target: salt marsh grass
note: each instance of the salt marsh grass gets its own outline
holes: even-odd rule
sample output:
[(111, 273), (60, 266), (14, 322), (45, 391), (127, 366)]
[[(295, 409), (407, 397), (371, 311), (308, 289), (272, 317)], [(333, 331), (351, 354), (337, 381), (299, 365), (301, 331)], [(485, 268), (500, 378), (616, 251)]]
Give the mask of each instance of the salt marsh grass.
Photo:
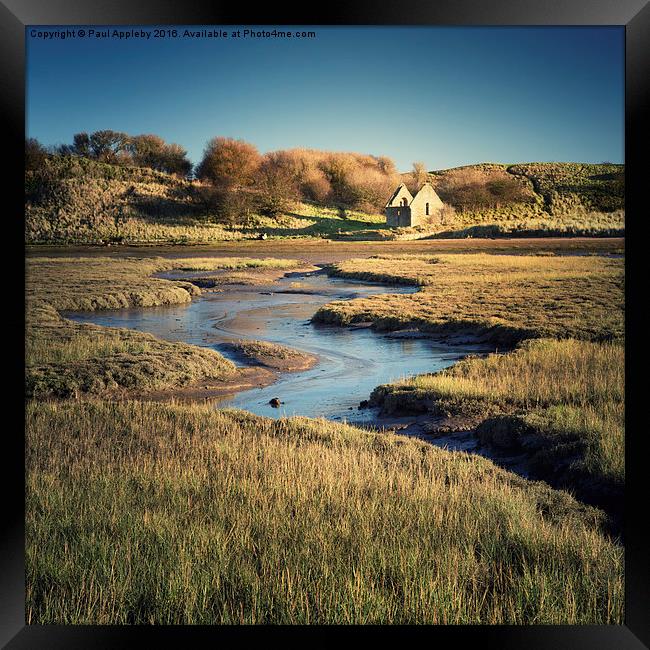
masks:
[(55, 404), (29, 403), (27, 417), (27, 622), (32, 624), (399, 623), (466, 624), (621, 623), (623, 614), (622, 549), (600, 532), (601, 514), (561, 493), (501, 470), (489, 461), (388, 434), (376, 434), (321, 420), (298, 418), (275, 421), (240, 412), (219, 412), (207, 407), (136, 403), (68, 402)]
[(174, 387), (180, 388), (202, 380), (222, 382), (236, 376), (236, 366), (216, 351), (186, 344), (166, 342), (142, 332), (75, 323), (60, 316), (57, 310), (89, 310), (155, 306), (188, 302), (202, 290), (188, 281), (154, 278), (152, 274), (179, 269), (190, 271), (246, 270), (250, 272), (294, 268), (300, 264), (297, 260), (233, 258), (195, 258), (170, 260), (161, 258), (40, 258), (27, 260), (27, 282), (26, 392), (29, 397), (68, 397), (86, 393), (97, 394), (116, 389), (134, 389), (145, 391)]
[(486, 420), (482, 433), (484, 439), (494, 438), (496, 427), (503, 437), (500, 417), (516, 415), (515, 421), (509, 417), (507, 422), (514, 438), (523, 432), (534, 433), (545, 440), (547, 457), (551, 447), (555, 457), (578, 455), (573, 461), (573, 472), (586, 473), (593, 477), (622, 485), (624, 478), (625, 434), (624, 411), (625, 386), (623, 345), (573, 340), (533, 340), (506, 354), (493, 354), (483, 358), (467, 358), (449, 368), (434, 374), (421, 375), (377, 388), (372, 399), (388, 411), (403, 409), (409, 405), (421, 404), (436, 414), (470, 416), (478, 421)]
[(624, 263), (622, 259), (585, 256), (491, 255), (477, 254), (421, 256), (376, 256), (364, 259), (352, 259), (332, 265), (330, 272), (333, 276), (420, 286), (422, 290), (410, 295), (383, 294), (362, 299), (332, 302), (320, 309), (314, 316), (315, 321), (341, 325), (370, 320), (378, 329), (391, 330), (414, 326), (432, 333), (444, 334), (470, 330), (500, 344), (513, 344), (525, 338), (553, 337), (610, 340), (623, 337), (624, 324)]

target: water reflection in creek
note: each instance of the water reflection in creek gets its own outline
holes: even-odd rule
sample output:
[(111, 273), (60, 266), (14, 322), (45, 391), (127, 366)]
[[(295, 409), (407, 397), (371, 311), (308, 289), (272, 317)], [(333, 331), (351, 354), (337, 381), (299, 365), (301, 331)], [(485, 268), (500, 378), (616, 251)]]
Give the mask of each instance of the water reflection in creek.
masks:
[[(65, 314), (75, 320), (113, 327), (125, 327), (151, 333), (163, 339), (211, 347), (229, 356), (222, 344), (237, 339), (260, 339), (281, 344), (318, 355), (319, 363), (308, 371), (284, 374), (271, 386), (244, 391), (219, 400), (217, 406), (245, 409), (257, 414), (273, 417), (299, 415), (367, 423), (376, 416), (371, 410), (357, 410), (360, 401), (366, 399), (376, 386), (410, 375), (440, 370), (479, 348), (442, 345), (426, 339), (391, 338), (363, 328), (337, 328), (312, 325), (309, 320), (318, 307), (333, 300), (363, 297), (378, 293), (411, 293), (416, 289), (408, 287), (392, 287), (327, 278), (323, 273), (287, 276), (272, 285), (261, 287), (232, 286), (219, 293), (206, 293), (189, 304), (151, 308)], [(285, 403), (274, 409), (268, 402), (276, 396)]]

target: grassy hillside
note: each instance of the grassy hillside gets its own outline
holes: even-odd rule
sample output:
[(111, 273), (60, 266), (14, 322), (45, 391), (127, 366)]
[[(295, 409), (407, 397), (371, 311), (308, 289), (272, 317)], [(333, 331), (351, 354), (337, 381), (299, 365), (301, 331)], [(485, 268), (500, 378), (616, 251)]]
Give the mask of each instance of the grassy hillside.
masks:
[(599, 212), (613, 212), (624, 208), (625, 177), (623, 165), (608, 164), (558, 163), (530, 163), (510, 166), (506, 169), (510, 174), (527, 179), (532, 185), (536, 193), (543, 198), (544, 208), (548, 213), (554, 216), (568, 215), (580, 210)]
[(25, 238), (27, 243), (47, 243), (162, 242), (181, 243), (255, 239), (262, 233), (275, 237), (336, 236), (340, 231), (353, 232), (377, 229), (384, 221), (382, 216), (306, 203), (297, 203), (294, 211), (276, 218), (250, 215), (234, 226), (221, 224), (206, 202), (207, 186), (197, 181), (191, 181), (146, 168), (116, 166), (78, 157), (50, 156), (41, 172), (26, 172)]
[[(475, 220), (537, 218), (546, 216), (565, 217), (591, 212), (609, 213), (624, 209), (624, 166), (612, 164), (562, 163), (533, 163), (509, 165), (485, 163), (429, 172), (429, 181), (440, 194), (443, 199), (461, 213), (463, 221)], [(495, 204), (478, 210), (471, 207), (473, 195), (466, 189), (468, 185), (473, 187), (488, 186), (488, 195), (476, 198)]]
[[(26, 172), (25, 238), (28, 243), (175, 242), (190, 243), (256, 238), (262, 233), (272, 237), (317, 237), (367, 239), (405, 238), (427, 236), (495, 236), (512, 234), (607, 235), (622, 234), (624, 227), (624, 185), (622, 165), (595, 165), (568, 163), (537, 163), (514, 165), (484, 164), (431, 172), (428, 178), (448, 204), (455, 207), (455, 214), (446, 218), (444, 224), (427, 229), (393, 231), (386, 229), (384, 216), (311, 203), (297, 203), (293, 209), (276, 218), (252, 214), (231, 225), (221, 224), (206, 200), (207, 187), (201, 183), (144, 168), (115, 166), (84, 158), (50, 156), (42, 170)], [(471, 198), (478, 191), (486, 202), (479, 208), (471, 205)]]
[(532, 163), (512, 165), (485, 163), (429, 172), (428, 178), (443, 200), (455, 209), (455, 217), (439, 229), (438, 236), (452, 236), (495, 237), (507, 235), (529, 236), (546, 235), (624, 235), (624, 166), (612, 164), (560, 163)]
[(365, 431), (321, 420), (298, 418), (272, 420), (238, 412), (158, 404), (67, 401), (59, 404), (30, 403), (27, 410), (27, 550), (27, 623), (37, 624), (402, 623), (461, 624), (581, 624), (622, 623), (623, 612), (623, 549), (601, 533), (602, 514), (541, 483), (530, 483), (480, 458), (443, 450), (412, 439)]

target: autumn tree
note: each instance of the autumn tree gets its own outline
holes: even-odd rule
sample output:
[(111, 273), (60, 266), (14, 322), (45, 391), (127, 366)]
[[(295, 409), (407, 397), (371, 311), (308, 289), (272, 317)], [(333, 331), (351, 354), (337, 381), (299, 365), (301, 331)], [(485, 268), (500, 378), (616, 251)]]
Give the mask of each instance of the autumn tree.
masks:
[(399, 177), (391, 160), (385, 157), (378, 157), (353, 153), (329, 153), (324, 156), (320, 165), (332, 189), (329, 197), (330, 201), (340, 206), (368, 211), (380, 210), (398, 182)]
[(166, 146), (164, 158), (163, 170), (181, 176), (189, 176), (192, 170), (192, 163), (187, 157), (187, 151), (180, 145), (175, 143), (171, 143)]
[(256, 187), (258, 191), (258, 207), (262, 213), (272, 216), (276, 216), (290, 209), (299, 196), (300, 168), (295, 164), (295, 160), (287, 151), (270, 152), (263, 157), (256, 176)]
[(102, 162), (112, 163), (116, 163), (124, 160), (124, 154), (130, 137), (126, 133), (109, 130), (100, 130), (92, 133), (89, 137), (88, 145), (91, 157)]
[(84, 132), (79, 132), (81, 133), (74, 134), (73, 138), (72, 151), (74, 154), (85, 157), (91, 157), (90, 141), (90, 137), (88, 133)]
[(168, 144), (159, 136), (152, 134), (144, 134), (130, 137), (126, 146), (132, 162), (136, 166), (148, 167), (155, 170), (184, 176), (188, 175), (192, 167), (191, 163), (187, 158), (187, 151), (179, 145), (174, 143)]
[(256, 196), (253, 187), (261, 159), (259, 152), (254, 146), (242, 140), (217, 136), (209, 142), (204, 152), (203, 157), (196, 170), (197, 176), (211, 185), (206, 194), (208, 206), (212, 209), (225, 221), (233, 223), (248, 215), (254, 206)]
[(149, 167), (155, 169), (160, 169), (162, 165), (166, 143), (161, 137), (153, 134), (143, 134), (130, 137), (126, 146), (127, 150), (131, 156), (134, 165), (144, 167)]
[(429, 175), (424, 162), (419, 161), (412, 164), (412, 170), (411, 174), (412, 178), (412, 191), (419, 191), (424, 184), (428, 182)]
[(333, 153), (326, 156), (319, 166), (323, 171), (331, 187), (331, 199), (334, 203), (345, 206), (354, 207), (360, 198), (360, 194), (357, 187), (351, 183), (351, 177), (354, 166), (350, 156), (345, 154)]
[(376, 164), (380, 172), (389, 177), (393, 177), (397, 175), (397, 170), (394, 161), (390, 158), (386, 156), (379, 156), (375, 158)]
[(436, 189), (443, 200), (461, 210), (476, 210), (499, 207), (503, 204), (530, 201), (531, 197), (520, 182), (516, 179), (505, 175), (488, 174), (474, 168), (464, 168), (448, 174), (441, 179)]
[(197, 177), (210, 182), (213, 186), (226, 189), (236, 189), (248, 188), (254, 183), (255, 174), (262, 160), (256, 147), (242, 140), (223, 137), (216, 137), (209, 142), (204, 152), (203, 157), (197, 168)]

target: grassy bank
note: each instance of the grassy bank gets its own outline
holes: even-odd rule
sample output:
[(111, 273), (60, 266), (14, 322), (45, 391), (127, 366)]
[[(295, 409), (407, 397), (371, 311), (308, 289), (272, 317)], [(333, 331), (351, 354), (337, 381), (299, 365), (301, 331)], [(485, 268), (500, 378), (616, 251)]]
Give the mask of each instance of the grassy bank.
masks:
[(232, 381), (239, 375), (236, 366), (214, 350), (186, 344), (163, 341), (149, 334), (127, 329), (108, 328), (87, 324), (81, 324), (61, 318), (52, 307), (39, 310), (37, 320), (28, 325), (26, 336), (26, 397), (77, 397), (82, 394), (100, 394), (118, 389), (137, 390), (143, 392), (172, 387), (180, 388), (201, 381)]
[[(490, 223), (506, 225), (511, 222), (544, 220), (560, 225), (567, 220), (586, 220), (591, 215), (607, 215), (624, 209), (625, 165), (606, 163), (599, 164), (579, 163), (534, 163), (508, 164), (490, 163), (476, 164), (430, 172), (429, 180), (445, 202), (456, 207), (456, 222), (466, 227)], [(493, 195), (494, 188), (505, 185), (511, 188), (504, 194), (498, 191)]]
[(413, 326), (438, 335), (468, 334), (502, 345), (512, 345), (523, 339), (543, 337), (607, 340), (623, 337), (624, 260), (590, 256), (525, 255), (519, 256), (482, 254), (448, 255), (377, 255), (371, 258), (347, 260), (330, 266), (329, 274), (340, 277), (419, 286), (420, 292), (407, 295), (386, 294), (348, 301), (336, 301), (322, 307), (314, 316), (314, 321), (344, 326), (358, 322), (372, 322), (377, 329), (389, 331)]
[(621, 623), (623, 614), (622, 549), (599, 533), (600, 514), (564, 494), (498, 469), (491, 462), (388, 434), (375, 434), (320, 420), (295, 419), (275, 421), (237, 412), (218, 412), (209, 408), (137, 403), (69, 402), (57, 404), (29, 403), (27, 420), (27, 623)]
[(202, 257), (172, 259), (159, 257), (145, 258), (84, 257), (36, 257), (26, 259), (26, 297), (29, 305), (48, 304), (59, 310), (68, 310), (72, 311), (157, 306), (188, 302), (202, 290), (190, 281), (155, 278), (153, 274), (174, 270), (193, 271), (247, 271), (286, 270), (300, 266), (301, 262), (291, 259), (269, 258), (265, 259)]
[(515, 352), (468, 359), (434, 375), (423, 375), (375, 389), (370, 401), (388, 414), (415, 412), (459, 421), (476, 428), (480, 443), (494, 450), (525, 455), (531, 473), (608, 510), (615, 529), (621, 522), (624, 476), (624, 315), (623, 260), (599, 257), (470, 255), (388, 256), (346, 261), (332, 266), (333, 275), (420, 286), (420, 291), (412, 295), (381, 295), (361, 300), (329, 303), (315, 315), (315, 320), (343, 325), (370, 320), (379, 330), (414, 327), (452, 340), (475, 337), (507, 349), (519, 344)]
[(429, 236), (437, 238), (455, 238), (544, 237), (622, 237), (625, 233), (625, 213), (620, 209), (609, 213), (597, 212), (587, 212), (561, 217), (553, 217), (546, 215), (524, 219), (519, 214), (502, 220), (485, 217), (479, 222), (473, 217), (466, 226), (460, 221), (451, 228), (441, 228)]
[(230, 349), (247, 361), (281, 371), (298, 371), (308, 369), (317, 362), (317, 357), (311, 354), (266, 341), (250, 340), (239, 340), (229, 345)]
[(213, 350), (180, 343), (167, 342), (142, 332), (76, 323), (60, 317), (58, 310), (90, 310), (164, 305), (188, 302), (202, 291), (191, 282), (153, 278), (150, 274), (175, 269), (195, 271), (227, 270), (232, 274), (243, 268), (247, 274), (295, 268), (296, 260), (232, 258), (150, 259), (80, 258), (34, 258), (28, 260), (26, 272), (27, 321), (26, 344), (26, 392), (28, 397), (69, 397), (84, 394), (99, 394), (120, 389), (145, 392), (169, 388), (181, 388), (201, 382), (236, 382), (240, 374), (235, 365)]
[(494, 354), (484, 358), (468, 358), (438, 373), (420, 376), (376, 388), (370, 401), (387, 411), (424, 410), (435, 415), (467, 417), (480, 425), (478, 431), (481, 442), (508, 449), (528, 449), (533, 466), (541, 473), (548, 472), (561, 462), (566, 487), (584, 480), (604, 481), (621, 490), (624, 482), (624, 347), (618, 344), (568, 340), (528, 340), (516, 350), (507, 354)]
[(385, 227), (385, 219), (381, 215), (305, 202), (296, 202), (292, 209), (276, 218), (255, 214), (242, 215), (234, 224), (224, 223), (205, 200), (210, 188), (202, 183), (145, 168), (118, 166), (79, 157), (50, 157), (40, 172), (26, 172), (25, 185), (26, 243), (54, 244), (115, 243), (166, 243), (181, 244), (256, 239), (263, 233), (270, 237), (329, 237), (344, 232), (352, 235), (363, 230), (372, 238), (374, 230)]

